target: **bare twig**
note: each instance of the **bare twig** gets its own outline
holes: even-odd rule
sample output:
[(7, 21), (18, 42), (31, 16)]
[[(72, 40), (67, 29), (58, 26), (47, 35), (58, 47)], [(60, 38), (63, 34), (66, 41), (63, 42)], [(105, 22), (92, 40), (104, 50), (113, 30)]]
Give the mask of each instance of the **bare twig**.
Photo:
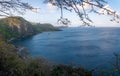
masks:
[[(116, 12), (111, 10), (107, 8), (104, 8), (104, 6), (105, 6), (107, 2), (103, 0), (45, 0), (45, 2), (48, 2), (54, 5), (55, 6), (59, 7), (57, 8), (61, 8), (65, 7), (63, 8), (70, 11), (74, 10), (75, 14), (76, 12), (79, 17), (81, 22), (82, 20), (83, 24), (88, 26), (92, 23), (94, 22), (89, 18), (88, 14), (89, 12), (88, 13), (86, 8), (85, 10), (85, 4), (89, 5), (91, 9), (91, 13), (92, 12), (99, 14), (100, 14), (95, 8), (103, 9), (103, 10), (107, 12), (107, 15), (112, 16), (113, 16), (113, 19), (110, 21), (116, 21), (118, 24), (120, 20), (120, 18), (119, 14), (118, 16)], [(63, 7), (60, 7), (61, 6)], [(82, 8), (79, 8), (80, 7)]]

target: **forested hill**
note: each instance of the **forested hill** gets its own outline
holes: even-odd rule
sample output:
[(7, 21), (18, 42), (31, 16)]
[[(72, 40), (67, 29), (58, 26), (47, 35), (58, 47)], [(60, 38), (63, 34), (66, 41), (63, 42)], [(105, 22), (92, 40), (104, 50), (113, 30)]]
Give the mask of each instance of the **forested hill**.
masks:
[(8, 39), (15, 37), (24, 37), (33, 35), (40, 32), (47, 31), (56, 31), (60, 29), (54, 27), (50, 24), (44, 24), (36, 23), (32, 23), (28, 21), (21, 17), (7, 17), (9, 18), (4, 18), (0, 19), (0, 34), (3, 34), (4, 37)]

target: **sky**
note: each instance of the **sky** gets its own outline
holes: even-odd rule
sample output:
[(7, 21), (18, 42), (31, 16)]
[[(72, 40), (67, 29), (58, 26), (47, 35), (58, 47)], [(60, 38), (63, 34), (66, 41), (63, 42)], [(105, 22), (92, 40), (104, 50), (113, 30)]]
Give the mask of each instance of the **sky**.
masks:
[[(37, 8), (40, 8), (38, 12), (36, 13), (37, 12), (27, 11), (26, 12), (24, 15), (19, 15), (25, 18), (27, 20), (33, 22), (46, 23), (50, 23), (54, 25), (55, 26), (61, 26), (57, 24), (57, 21), (60, 17), (60, 9), (56, 8), (58, 7), (52, 6), (49, 4), (44, 4), (43, 1), (45, 0), (22, 0), (26, 2), (27, 2), (31, 5)], [(120, 27), (120, 23), (112, 22), (110, 21), (111, 17), (109, 16), (104, 15), (100, 15), (93, 13), (89, 13), (89, 17), (92, 19), (93, 23), (92, 25), (95, 25), (97, 27)], [(73, 27), (80, 26), (81, 24), (80, 20), (76, 13), (72, 12), (72, 13), (68, 11), (64, 10), (64, 18), (68, 18), (71, 22), (71, 25), (68, 26)], [(120, 12), (120, 7), (119, 9), (120, 5), (120, 0), (107, 0), (108, 3), (110, 7), (113, 7), (110, 9), (117, 10), (115, 11)]]

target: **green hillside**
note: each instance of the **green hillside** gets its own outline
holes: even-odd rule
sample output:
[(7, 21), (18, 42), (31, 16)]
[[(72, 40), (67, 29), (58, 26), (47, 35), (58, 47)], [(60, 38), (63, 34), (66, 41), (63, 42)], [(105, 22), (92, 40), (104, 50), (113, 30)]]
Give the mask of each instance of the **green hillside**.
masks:
[(34, 24), (28, 21), (21, 17), (7, 17), (9, 18), (4, 18), (0, 19), (0, 32), (4, 35), (2, 36), (6, 36), (4, 37), (8, 39), (15, 37), (24, 37), (33, 35), (40, 32), (49, 31), (57, 31), (58, 29), (54, 27), (50, 24), (44, 24), (34, 23)]

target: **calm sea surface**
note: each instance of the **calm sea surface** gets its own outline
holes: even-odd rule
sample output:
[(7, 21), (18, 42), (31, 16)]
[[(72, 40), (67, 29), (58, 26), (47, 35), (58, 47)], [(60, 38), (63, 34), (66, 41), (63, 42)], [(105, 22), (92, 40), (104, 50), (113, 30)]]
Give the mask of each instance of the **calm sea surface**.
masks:
[(32, 37), (21, 40), (14, 43), (16, 45), (27, 47), (30, 51), (30, 55), (34, 57), (42, 57), (50, 61), (57, 63), (72, 64), (80, 66), (80, 65), (88, 69), (92, 69), (97, 67), (98, 65), (100, 69), (101, 68), (108, 68), (114, 60), (114, 56), (113, 53), (115, 52), (120, 54), (120, 28), (114, 28), (110, 27), (112, 28), (64, 28), (63, 31), (50, 32), (46, 32), (38, 34)]

